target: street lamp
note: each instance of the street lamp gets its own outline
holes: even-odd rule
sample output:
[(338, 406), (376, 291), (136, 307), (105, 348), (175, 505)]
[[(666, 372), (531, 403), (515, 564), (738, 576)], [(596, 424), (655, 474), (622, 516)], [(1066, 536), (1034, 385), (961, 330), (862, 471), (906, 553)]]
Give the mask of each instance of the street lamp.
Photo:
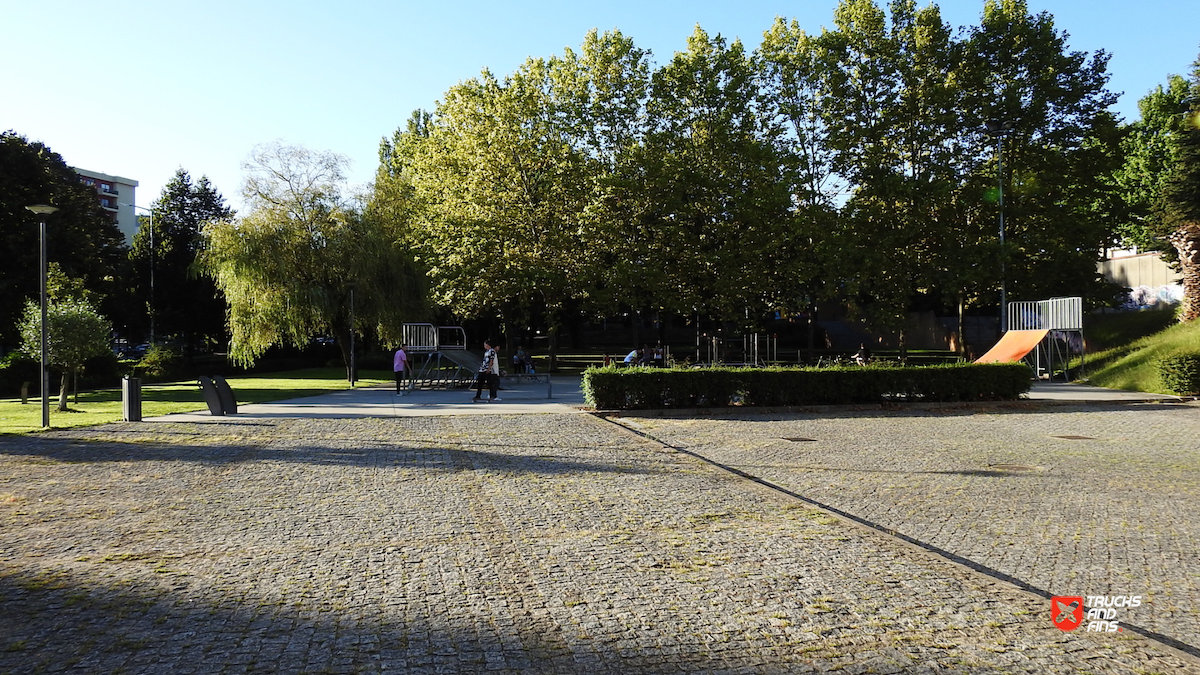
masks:
[(1003, 174), (1002, 163), (1004, 138), (1011, 134), (1014, 130), (1011, 122), (991, 119), (985, 122), (986, 133), (997, 140), (997, 157), (999, 224), (1000, 262), (1000, 330), (1002, 334), (1007, 331), (1007, 309), (1006, 286), (1005, 253), (1004, 249), (1005, 237), (1004, 203), (1003, 198)]
[(149, 213), (150, 243), (150, 289), (149, 308), (150, 330), (149, 343), (154, 346), (155, 340), (155, 315), (154, 308), (155, 286), (155, 273), (154, 256), (155, 252), (154, 239), (153, 212), (150, 208), (138, 206), (134, 204), (122, 203), (123, 205), (131, 207), (133, 209), (140, 209)]
[(47, 303), (47, 279), (48, 273), (47, 250), (47, 216), (57, 211), (56, 207), (40, 204), (25, 207), (39, 217), (40, 255), (40, 308), (41, 316), (40, 325), (41, 399), (42, 424), (43, 428), (49, 428), (49, 390)]

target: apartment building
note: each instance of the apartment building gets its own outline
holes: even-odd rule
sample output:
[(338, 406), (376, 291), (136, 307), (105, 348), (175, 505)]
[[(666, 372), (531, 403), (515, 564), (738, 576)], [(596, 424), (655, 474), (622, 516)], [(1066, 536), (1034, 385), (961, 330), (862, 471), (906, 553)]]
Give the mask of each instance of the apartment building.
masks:
[(125, 237), (126, 243), (131, 245), (138, 228), (137, 214), (133, 208), (127, 205), (137, 203), (135, 193), (139, 182), (135, 180), (72, 167), (83, 183), (95, 188), (100, 206), (112, 217)]

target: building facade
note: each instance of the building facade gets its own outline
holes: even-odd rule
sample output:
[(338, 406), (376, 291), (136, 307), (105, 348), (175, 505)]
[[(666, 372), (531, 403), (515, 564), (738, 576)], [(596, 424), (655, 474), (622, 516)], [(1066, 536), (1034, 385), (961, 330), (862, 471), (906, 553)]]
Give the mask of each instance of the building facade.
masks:
[(136, 195), (137, 181), (130, 179), (73, 167), (82, 182), (95, 189), (99, 205), (110, 215), (124, 236), (127, 244), (131, 244), (138, 229), (138, 221), (135, 209), (128, 205), (137, 204)]

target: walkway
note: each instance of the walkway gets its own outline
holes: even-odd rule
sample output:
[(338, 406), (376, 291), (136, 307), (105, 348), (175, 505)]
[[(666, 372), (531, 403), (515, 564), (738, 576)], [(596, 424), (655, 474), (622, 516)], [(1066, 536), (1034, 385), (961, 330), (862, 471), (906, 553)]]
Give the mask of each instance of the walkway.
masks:
[[(1063, 632), (1052, 626), (1049, 601), (1017, 587), (1023, 584), (1055, 593), (1142, 595), (1145, 603), (1118, 616), (1194, 651), (1200, 646), (1196, 523), (1200, 523), (1200, 416), (1195, 405), (1027, 403), (1009, 406), (738, 416), (727, 419), (622, 417), (612, 422), (579, 413), (503, 414), (505, 404), (460, 404), (464, 414), (310, 418), (286, 414), (120, 424), (0, 439), (0, 672), (159, 673), (802, 673), (806, 672), (949, 673), (1200, 673), (1200, 660), (1134, 633)], [(837, 510), (898, 532), (923, 547), (831, 515)], [(712, 461), (752, 474), (804, 499), (738, 476)], [(1007, 584), (954, 558), (1013, 577)]]

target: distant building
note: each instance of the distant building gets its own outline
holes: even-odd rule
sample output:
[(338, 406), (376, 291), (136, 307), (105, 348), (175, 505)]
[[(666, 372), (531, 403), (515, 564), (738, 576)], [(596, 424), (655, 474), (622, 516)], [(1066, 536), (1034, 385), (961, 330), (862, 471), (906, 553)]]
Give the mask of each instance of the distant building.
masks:
[(137, 204), (135, 193), (139, 182), (135, 180), (72, 167), (83, 183), (94, 188), (100, 205), (112, 218), (124, 235), (127, 244), (131, 244), (138, 229), (137, 213), (129, 204)]

